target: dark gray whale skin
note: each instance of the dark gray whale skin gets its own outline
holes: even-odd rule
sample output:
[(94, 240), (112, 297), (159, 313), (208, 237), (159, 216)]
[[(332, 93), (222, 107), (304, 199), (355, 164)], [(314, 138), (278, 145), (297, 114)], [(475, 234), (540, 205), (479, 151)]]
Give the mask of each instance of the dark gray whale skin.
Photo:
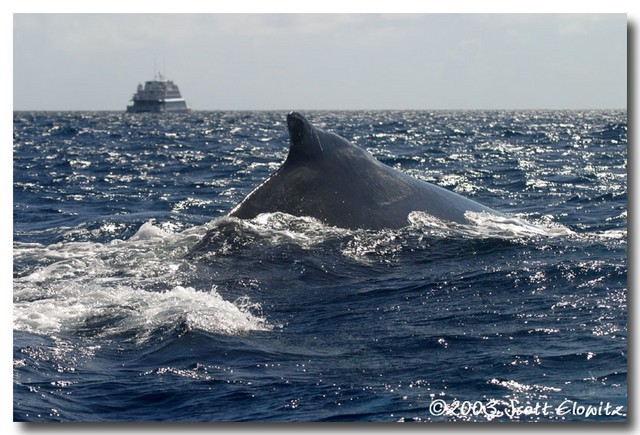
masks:
[(422, 211), (443, 220), (464, 224), (468, 223), (464, 212), (487, 212), (498, 216), (502, 214), (453, 192), (407, 175), (381, 163), (365, 150), (354, 145), (338, 135), (315, 128), (303, 115), (297, 112), (291, 112), (286, 116), (290, 138), (290, 149), (287, 159), (275, 173), (248, 195), (228, 215), (243, 219), (252, 219), (262, 213), (281, 212), (296, 216), (311, 216), (328, 225), (351, 229), (397, 229), (408, 225), (408, 214), (413, 211)]

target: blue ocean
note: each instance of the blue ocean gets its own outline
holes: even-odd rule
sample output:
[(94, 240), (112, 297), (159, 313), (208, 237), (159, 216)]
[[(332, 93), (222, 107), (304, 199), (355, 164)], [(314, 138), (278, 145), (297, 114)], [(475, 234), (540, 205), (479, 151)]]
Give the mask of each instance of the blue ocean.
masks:
[[(351, 230), (327, 226), (312, 218), (273, 213), (246, 220), (225, 217), (229, 211), (279, 167), (287, 155), (289, 142), (285, 111), (209, 112), (152, 115), (109, 112), (13, 112), (13, 419), (28, 422), (435, 422), (621, 422), (627, 420), (627, 111), (304, 111), (315, 126), (339, 134), (391, 167), (458, 193), (509, 215), (509, 219), (491, 219), (478, 215), (470, 225), (440, 221), (423, 213), (411, 213), (407, 227), (397, 230)], [(210, 236), (205, 248), (193, 249), (207, 232)]]

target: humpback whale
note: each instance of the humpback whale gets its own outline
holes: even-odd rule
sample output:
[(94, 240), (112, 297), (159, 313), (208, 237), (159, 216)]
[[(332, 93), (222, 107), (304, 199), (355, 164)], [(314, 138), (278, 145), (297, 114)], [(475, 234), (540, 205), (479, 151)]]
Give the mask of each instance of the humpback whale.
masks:
[(290, 112), (287, 117), (290, 146), (287, 158), (278, 170), (248, 195), (230, 212), (229, 216), (244, 219), (252, 219), (262, 213), (281, 212), (296, 216), (310, 216), (328, 225), (351, 229), (396, 229), (409, 225), (408, 216), (412, 211), (421, 211), (440, 219), (463, 224), (468, 222), (465, 212), (485, 212), (495, 215), (504, 215), (478, 203), (448, 190), (405, 174), (380, 162), (368, 152), (336, 134), (316, 128), (299, 112)]

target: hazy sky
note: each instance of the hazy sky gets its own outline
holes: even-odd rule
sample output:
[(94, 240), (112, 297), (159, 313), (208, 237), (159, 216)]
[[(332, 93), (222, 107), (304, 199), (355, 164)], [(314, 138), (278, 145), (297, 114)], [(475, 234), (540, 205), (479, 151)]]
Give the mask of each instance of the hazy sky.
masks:
[(14, 14), (14, 110), (124, 110), (138, 83), (153, 78), (155, 66), (176, 82), (194, 110), (239, 109), (531, 109), (627, 108), (627, 23), (625, 14), (558, 15), (546, 14), (156, 14)]

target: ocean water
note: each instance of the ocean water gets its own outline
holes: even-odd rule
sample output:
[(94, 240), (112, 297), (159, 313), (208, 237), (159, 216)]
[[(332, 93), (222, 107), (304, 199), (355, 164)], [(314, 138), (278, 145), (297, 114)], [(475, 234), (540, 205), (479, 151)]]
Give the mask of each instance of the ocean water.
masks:
[[(361, 421), (404, 422), (457, 421), (625, 421), (627, 411), (627, 111), (553, 111), (399, 112), (305, 112), (314, 125), (337, 133), (367, 150), (386, 164), (509, 214), (513, 219), (499, 220), (475, 214), (471, 225), (456, 225), (414, 212), (406, 229), (358, 232), (326, 226), (310, 218), (275, 213), (244, 221), (224, 217), (236, 203), (280, 166), (289, 148), (284, 112), (196, 112), (178, 115), (129, 115), (121, 113), (14, 113), (13, 178), (13, 415), (15, 421), (129, 422), (134, 421)], [(209, 230), (207, 245), (192, 249)]]

